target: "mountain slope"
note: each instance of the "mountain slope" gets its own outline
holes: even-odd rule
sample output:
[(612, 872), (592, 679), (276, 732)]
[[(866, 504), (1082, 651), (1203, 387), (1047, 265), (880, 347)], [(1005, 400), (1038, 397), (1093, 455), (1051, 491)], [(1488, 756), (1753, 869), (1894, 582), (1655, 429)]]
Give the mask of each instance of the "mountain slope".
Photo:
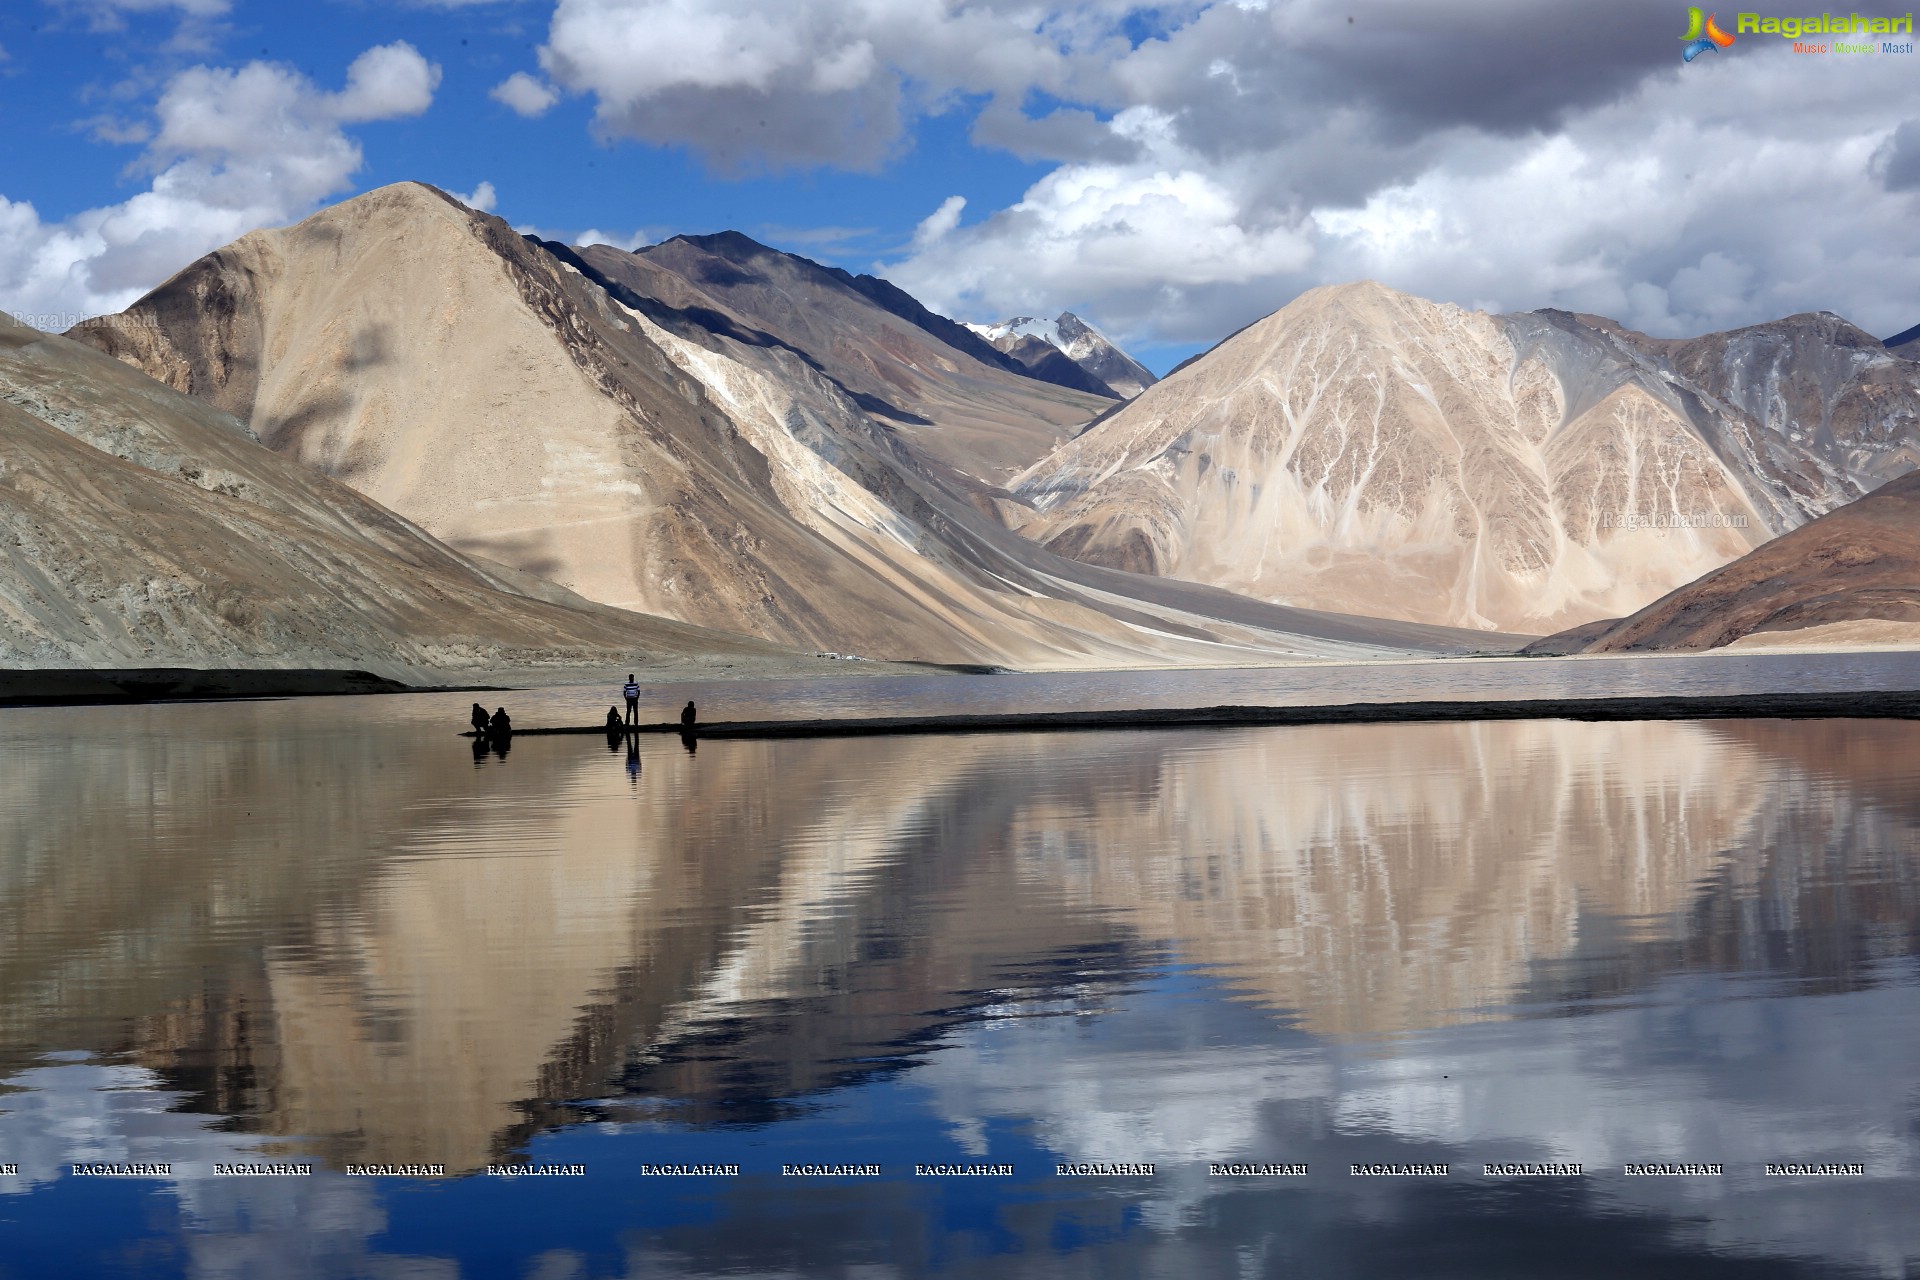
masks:
[(1004, 335), (996, 340), (996, 348), (1020, 364), (1034, 377), (1059, 385), (1086, 391), (1114, 400), (1125, 399), (1120, 394), (1085, 370), (1064, 352), (1043, 338), (1029, 334), (1015, 333)]
[[(800, 296), (751, 281), (737, 286), (771, 310), (785, 297), (791, 338), (769, 331), (645, 256), (547, 249), (417, 183), (365, 194), (284, 230), (257, 232), (198, 262), (123, 314), (75, 335), (251, 422), (266, 443), (361, 490), (459, 549), (510, 565), (605, 603), (810, 648), (875, 656), (1030, 665), (1098, 665), (1142, 661), (1244, 661), (1269, 656), (1463, 647), (1464, 636), (1291, 611), (1184, 584), (1142, 582), (1056, 558), (1001, 526), (986, 488), (920, 448), (898, 414), (968, 405), (1045, 438), (1081, 416), (1091, 399), (981, 364), (834, 284)], [(848, 333), (837, 307), (857, 304), (873, 332)], [(967, 435), (959, 416), (920, 430), (938, 440)], [(602, 275), (595, 259), (626, 270), (645, 290)], [(712, 255), (700, 260), (711, 275), (746, 274)], [(805, 271), (778, 254), (759, 275)], [(949, 381), (933, 376), (940, 360), (962, 371)], [(884, 409), (862, 385), (894, 393)], [(1051, 409), (1061, 426), (1023, 415)]]
[(524, 663), (575, 664), (714, 654), (780, 656), (775, 646), (594, 605), (510, 572), (477, 566), (355, 492), (265, 448), (235, 419), (75, 342), (0, 321), (0, 667), (174, 667), (359, 668), (402, 680), (427, 681), (450, 671)]
[(1071, 380), (1058, 361), (1061, 356), (1098, 387), (1115, 398), (1132, 399), (1157, 381), (1154, 375), (1087, 322), (1068, 310), (1052, 321), (1020, 316), (999, 324), (968, 326), (976, 333), (1041, 376), (1070, 386), (1079, 384)]
[(1019, 477), (1014, 490), (1042, 514), (1022, 530), (1062, 553), (1097, 563), (1198, 581), (1286, 604), (1452, 625), (1541, 632), (1626, 613), (1920, 463), (1920, 372), (1835, 316), (1806, 316), (1683, 343), (1649, 339), (1595, 318), (1551, 311), (1492, 317), (1362, 284), (1315, 289), (1181, 369)]
[(1920, 360), (1920, 325), (1916, 325), (1884, 340), (1884, 346), (1889, 350), (1909, 360)]
[[(626, 322), (585, 305), (574, 280), (507, 230), (420, 186), (378, 190), (283, 231), (257, 232), (195, 264), (141, 303), (118, 325), (94, 326), (79, 336), (252, 423), (265, 443), (361, 490), (459, 548), (547, 577), (601, 602), (738, 630), (814, 642), (806, 599), (775, 589), (773, 575), (855, 590), (863, 575), (816, 545), (774, 502), (766, 462), (710, 404), (702, 388), (644, 339), (611, 349), (601, 334)], [(757, 574), (738, 555), (742, 540), (760, 543)], [(749, 532), (730, 512), (741, 507), (765, 518)], [(874, 598), (863, 602), (883, 617), (900, 611)], [(698, 610), (673, 608), (682, 595), (703, 601)]]
[(705, 236), (679, 236), (631, 254), (602, 244), (576, 249), (582, 261), (610, 281), (674, 308), (695, 311), (711, 327), (715, 317), (741, 331), (799, 353), (928, 456), (988, 484), (998, 484), (1039, 458), (1110, 404), (1107, 398), (1042, 382), (964, 327), (930, 312), (900, 289), (869, 276), (854, 276), (760, 244), (737, 232)]
[(1597, 653), (1663, 649), (1704, 649), (1744, 641), (1769, 644), (1866, 642), (1920, 644), (1920, 471), (1897, 478), (1871, 494), (1792, 531), (1617, 622), (1571, 651)]

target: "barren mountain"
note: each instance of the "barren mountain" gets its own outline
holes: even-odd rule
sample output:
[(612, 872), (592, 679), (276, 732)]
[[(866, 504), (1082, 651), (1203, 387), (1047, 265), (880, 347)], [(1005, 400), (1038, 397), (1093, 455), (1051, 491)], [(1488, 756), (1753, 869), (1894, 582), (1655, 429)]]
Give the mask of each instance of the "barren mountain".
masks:
[(746, 342), (790, 349), (846, 390), (859, 404), (927, 454), (966, 474), (997, 485), (1029, 465), (1110, 404), (1111, 396), (1100, 388), (1040, 379), (963, 326), (931, 312), (895, 286), (871, 276), (857, 276), (764, 246), (734, 231), (704, 236), (679, 236), (632, 253), (597, 244), (576, 250), (583, 263), (609, 283), (641, 295), (629, 300), (658, 322), (673, 322), (646, 299), (681, 312), (682, 317)]
[(1755, 644), (1920, 643), (1920, 473), (1909, 473), (1864, 497), (1786, 534), (1600, 631), (1584, 642), (1553, 646), (1557, 652), (1614, 652), (1655, 649), (1706, 649), (1744, 641)]
[[(1019, 537), (993, 516), (991, 491), (958, 473), (996, 450), (1026, 458), (1103, 402), (982, 363), (896, 315), (909, 305), (840, 312), (868, 294), (821, 284), (784, 255), (746, 255), (767, 284), (723, 257), (702, 258), (716, 298), (648, 256), (544, 247), (426, 186), (407, 183), (370, 192), (286, 229), (256, 232), (193, 265), (121, 315), (74, 335), (249, 422), (267, 444), (355, 487), (459, 549), (540, 575), (600, 602), (807, 647), (876, 656), (1054, 666), (1460, 648), (1460, 635), (1282, 609), (1200, 587), (1133, 578), (1059, 559)], [(769, 314), (785, 306), (788, 338), (723, 305), (744, 295)]]
[(1821, 313), (1688, 341), (1653, 340), (1598, 318), (1551, 311), (1494, 316), (1428, 302), (1370, 283), (1314, 289), (1171, 375), (1022, 475), (1014, 489), (1043, 514), (1022, 530), (1060, 552), (1100, 564), (1197, 581), (1285, 604), (1446, 624), (1539, 632), (1621, 615), (1920, 464), (1920, 370), (1837, 317)]
[(798, 658), (767, 644), (598, 606), (510, 570), (479, 566), (348, 488), (262, 446), (241, 422), (78, 343), (0, 319), (0, 666), (15, 668), (237, 667), (355, 669), (408, 681), (428, 681), (453, 671), (528, 663), (566, 664), (642, 662), (695, 654)]
[(1052, 321), (1030, 317), (1017, 317), (996, 325), (969, 325), (973, 331), (1041, 377), (1070, 386), (1080, 385), (1061, 363), (1062, 357), (1105, 394), (1122, 399), (1132, 399), (1157, 381), (1156, 377), (1090, 324), (1068, 310)]
[(1916, 325), (1884, 340), (1885, 348), (1909, 360), (1920, 360), (1920, 325)]
[(1023, 333), (1007, 333), (994, 340), (995, 348), (1018, 363), (1032, 376), (1063, 386), (1087, 391), (1114, 400), (1125, 399), (1120, 394), (1085, 370), (1064, 352), (1041, 337)]

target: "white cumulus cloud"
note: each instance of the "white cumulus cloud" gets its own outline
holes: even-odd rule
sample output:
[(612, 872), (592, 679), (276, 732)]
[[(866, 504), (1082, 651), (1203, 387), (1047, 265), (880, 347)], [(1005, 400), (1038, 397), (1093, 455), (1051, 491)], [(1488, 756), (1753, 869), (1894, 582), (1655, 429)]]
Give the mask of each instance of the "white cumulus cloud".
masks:
[[(1920, 253), (1903, 230), (1920, 211), (1916, 129), (1876, 105), (1911, 96), (1911, 70), (1895, 57), (1818, 62), (1767, 44), (1684, 68), (1670, 50), (1616, 53), (1611, 78), (1583, 64), (1559, 100), (1551, 97), (1556, 72), (1537, 49), (1492, 90), (1529, 109), (1510, 122), (1410, 66), (1368, 76), (1299, 6), (1266, 12), (1216, 4), (1161, 40), (1145, 42), (1109, 67), (1131, 105), (1065, 125), (985, 113), (977, 130), (1003, 145), (1058, 145), (1062, 162), (1014, 203), (947, 237), (917, 240), (906, 256), (878, 268), (935, 307), (964, 318), (1076, 307), (1128, 342), (1212, 342), (1317, 284), (1364, 278), (1462, 305), (1514, 310), (1550, 306), (1597, 312), (1660, 335), (1697, 334), (1814, 309), (1836, 310), (1883, 337), (1920, 319)], [(1461, 39), (1456, 58), (1437, 31), (1424, 56), (1468, 65), (1483, 55)], [(1606, 32), (1593, 32), (1595, 64), (1608, 61)], [(1363, 23), (1392, 5), (1356, 5)], [(1377, 39), (1374, 44), (1392, 70), (1395, 46)]]
[(1033, 89), (1070, 93), (1077, 66), (1097, 71), (1100, 60), (1078, 57), (1089, 48), (1124, 49), (1117, 24), (1129, 5), (1093, 0), (1049, 8), (1011, 0), (955, 5), (941, 0), (793, 0), (773, 6), (754, 0), (559, 0), (539, 60), (556, 85), (595, 98), (597, 126), (604, 135), (691, 146), (722, 170), (806, 168), (810, 166), (874, 169), (898, 152), (913, 117), (945, 108), (955, 93), (1007, 94), (1017, 100)]
[(1374, 276), (1403, 288), (1469, 304), (1482, 301), (1506, 308), (1549, 306), (1597, 312), (1656, 333), (1678, 335), (1732, 327), (1798, 311), (1835, 310), (1883, 336), (1913, 323), (1920, 290), (1920, 259), (1901, 230), (1919, 212), (1911, 195), (1885, 189), (1871, 162), (1894, 132), (1894, 123), (1865, 105), (1898, 97), (1911, 74), (1888, 58), (1847, 68), (1847, 76), (1813, 82), (1783, 49), (1780, 57), (1757, 56), (1649, 79), (1637, 92), (1572, 118), (1556, 133), (1495, 143), (1465, 135), (1437, 146), (1431, 165), (1413, 179), (1384, 186), (1355, 207), (1318, 209), (1318, 276)]
[(524, 117), (535, 118), (545, 113), (559, 100), (558, 91), (525, 72), (515, 72), (490, 91), (490, 96)]
[(155, 105), (153, 134), (137, 167), (151, 176), (148, 189), (120, 204), (91, 209), (60, 221), (44, 222), (31, 204), (0, 197), (0, 296), (9, 310), (44, 328), (63, 328), (86, 316), (120, 309), (193, 259), (256, 228), (288, 223), (349, 186), (364, 157), (342, 125), (420, 114), (429, 104), (441, 72), (408, 44), (398, 43), (369, 49), (352, 63), (344, 89), (328, 93), (285, 65), (255, 61), (238, 68), (193, 67), (169, 80)]
[(938, 208), (918, 225), (914, 237), (914, 244), (919, 247), (926, 247), (943, 241), (955, 231), (967, 202), (965, 196), (955, 195), (945, 199)]
[(521, 71), (530, 108), (561, 90), (589, 96), (602, 137), (688, 147), (722, 172), (815, 168), (881, 169), (911, 146), (914, 123), (933, 113), (969, 112), (975, 143), (1053, 166), (1006, 208), (943, 205), (919, 224), (903, 257), (877, 266), (936, 307), (967, 319), (1074, 307), (1128, 342), (1198, 343), (1221, 337), (1315, 284), (1365, 277), (1462, 305), (1595, 309), (1664, 335), (1728, 327), (1805, 309), (1834, 309), (1883, 334), (1920, 321), (1920, 254), (1903, 228), (1920, 212), (1920, 127), (1907, 59), (1795, 57), (1781, 42), (1749, 40), (1683, 67), (1672, 8), (1662, 0), (1620, 0), (1535, 20), (1512, 0), (1291, 0), (1184, 0), (1154, 5), (1115, 0), (788, 0), (558, 0), (539, 59), (545, 82)]
[(340, 122), (360, 122), (418, 116), (429, 107), (442, 75), (439, 67), (423, 58), (411, 45), (403, 41), (367, 49), (349, 66), (347, 87), (333, 98), (333, 117)]
[(482, 180), (471, 193), (463, 194), (456, 192), (449, 193), (470, 208), (480, 212), (491, 212), (496, 208), (497, 194), (492, 182)]
[(1176, 296), (1223, 286), (1235, 287), (1298, 272), (1313, 259), (1310, 231), (1296, 215), (1261, 208), (1254, 195), (1169, 138), (1143, 107), (1115, 127), (1151, 139), (1139, 158), (1124, 163), (1064, 164), (1039, 180), (1018, 203), (957, 234), (958, 209), (942, 222), (947, 206), (921, 224), (911, 257), (886, 268), (891, 279), (949, 313), (965, 317), (1042, 312), (1087, 299), (1100, 299), (1104, 316), (1121, 318), (1124, 327), (1137, 333)]

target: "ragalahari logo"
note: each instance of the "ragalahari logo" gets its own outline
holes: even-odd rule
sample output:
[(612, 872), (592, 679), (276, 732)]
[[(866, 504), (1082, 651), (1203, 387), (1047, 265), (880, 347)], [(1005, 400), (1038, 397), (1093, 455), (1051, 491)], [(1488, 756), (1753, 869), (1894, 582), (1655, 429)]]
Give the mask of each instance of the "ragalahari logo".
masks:
[(1688, 31), (1681, 38), (1688, 43), (1683, 51), (1683, 62), (1690, 63), (1698, 56), (1717, 47), (1723, 49), (1735, 43), (1735, 37), (1721, 29), (1715, 21), (1717, 15), (1704, 13), (1701, 8), (1690, 6)]

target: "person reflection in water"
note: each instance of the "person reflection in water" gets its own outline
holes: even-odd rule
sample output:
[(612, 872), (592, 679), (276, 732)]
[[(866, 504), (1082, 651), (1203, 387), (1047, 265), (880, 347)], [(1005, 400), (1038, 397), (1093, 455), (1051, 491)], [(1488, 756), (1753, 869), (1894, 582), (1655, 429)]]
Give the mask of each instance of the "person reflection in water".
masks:
[(697, 739), (692, 733), (683, 731), (680, 736), (681, 743), (689, 755), (694, 755), (697, 751)]
[(627, 735), (627, 747), (626, 768), (631, 786), (636, 786), (642, 771), (642, 762), (638, 748), (638, 734)]
[(488, 749), (488, 741), (483, 731), (476, 734), (473, 739), (472, 748), (473, 760), (476, 768), (484, 762)]

